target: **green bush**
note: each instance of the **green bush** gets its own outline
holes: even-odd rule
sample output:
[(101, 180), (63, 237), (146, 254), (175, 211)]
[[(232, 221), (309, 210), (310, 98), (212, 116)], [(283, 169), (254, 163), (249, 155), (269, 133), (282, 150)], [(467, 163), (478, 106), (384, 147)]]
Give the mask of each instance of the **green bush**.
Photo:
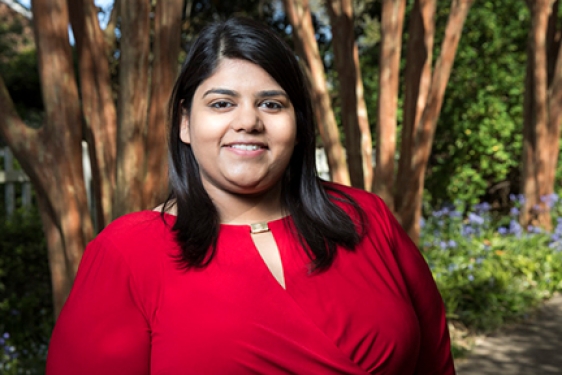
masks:
[(522, 317), (546, 298), (550, 297), (554, 292), (562, 290), (562, 219), (559, 215), (561, 204), (553, 207), (555, 229), (551, 234), (530, 226), (525, 232), (516, 221), (517, 208), (512, 209), (512, 218), (494, 218), (487, 204), (476, 205), (467, 215), (462, 215), (453, 208), (447, 208), (433, 212), (425, 221), (422, 237), (422, 248), (444, 299), (449, 319), (462, 324), (470, 330), (488, 332), (499, 327), (506, 322)]
[(50, 276), (49, 272), (46, 247), (40, 219), (35, 208), (27, 212), (18, 211), (10, 220), (0, 216), (0, 374), (32, 374), (43, 373), (48, 342), (53, 325), (53, 317)]

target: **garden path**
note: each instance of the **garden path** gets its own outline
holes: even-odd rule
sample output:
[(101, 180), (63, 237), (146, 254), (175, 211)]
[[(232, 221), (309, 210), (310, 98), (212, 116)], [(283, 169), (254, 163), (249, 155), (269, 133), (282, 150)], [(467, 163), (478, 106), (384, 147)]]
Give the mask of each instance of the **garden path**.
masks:
[(562, 295), (556, 295), (543, 306), (532, 320), (507, 329), (497, 334), (486, 337), (480, 340), (467, 359), (459, 360), (457, 364), (457, 375), (562, 375)]

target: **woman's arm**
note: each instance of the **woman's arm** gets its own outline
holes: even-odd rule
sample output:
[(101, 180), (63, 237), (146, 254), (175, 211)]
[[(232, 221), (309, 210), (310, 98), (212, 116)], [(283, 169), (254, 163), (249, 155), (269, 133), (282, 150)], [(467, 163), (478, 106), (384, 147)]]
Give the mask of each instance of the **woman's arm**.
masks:
[(56, 323), (49, 346), (46, 375), (85, 374), (107, 375), (150, 374), (150, 329), (146, 319), (139, 308), (138, 300), (132, 274), (121, 253), (111, 243), (109, 239), (99, 237), (87, 246), (70, 295)]
[(455, 371), (450, 346), (450, 340), (443, 302), (430, 270), (420, 251), (405, 232), (387, 207), (383, 204), (387, 216), (397, 260), (407, 285), (410, 296), (419, 321), (421, 335), (420, 350), (415, 373), (422, 375), (454, 375)]

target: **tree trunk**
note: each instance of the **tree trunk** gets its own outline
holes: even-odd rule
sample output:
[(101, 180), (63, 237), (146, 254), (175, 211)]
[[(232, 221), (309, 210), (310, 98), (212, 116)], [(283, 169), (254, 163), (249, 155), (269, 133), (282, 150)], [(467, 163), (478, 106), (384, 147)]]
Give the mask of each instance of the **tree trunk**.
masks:
[[(166, 188), (165, 155), (166, 104), (178, 68), (179, 40), (183, 0), (159, 1), (154, 16), (154, 54), (151, 97), (152, 105), (148, 105), (148, 76), (150, 45), (150, 2), (139, 3), (128, 0), (121, 0), (121, 34), (119, 98), (119, 127), (112, 93), (104, 36), (99, 26), (92, 0), (34, 0), (32, 4), (35, 34), (46, 117), (44, 126), (38, 130), (27, 127), (18, 116), (3, 81), (0, 76), (0, 135), (7, 143), (34, 185), (38, 199), (49, 252), (49, 260), (52, 277), (55, 317), (60, 311), (73, 282), (84, 248), (94, 234), (85, 187), (82, 166), (82, 139), (86, 139), (90, 147), (99, 222), (98, 229), (102, 229), (114, 216), (155, 205)], [(82, 106), (81, 110), (68, 35), (69, 11), (71, 15), (77, 50)], [(146, 154), (150, 155), (150, 162), (146, 161)], [(115, 191), (112, 202), (111, 191)]]
[[(526, 101), (525, 111), (522, 187), (526, 199), (522, 210), (520, 219), (523, 225), (533, 225), (542, 227), (549, 230), (552, 226), (549, 207), (543, 198), (552, 193), (553, 187), (549, 186), (551, 177), (551, 165), (556, 169), (556, 163), (551, 158), (558, 153), (551, 148), (558, 145), (560, 116), (559, 112), (560, 106), (559, 100), (560, 72), (553, 73), (553, 79), (556, 83), (551, 92), (549, 101), (549, 60), (548, 52), (550, 43), (548, 36), (553, 34), (552, 25), (549, 29), (549, 19), (551, 14), (553, 0), (537, 0), (528, 3), (532, 14), (532, 25), (529, 38)], [(548, 137), (557, 137), (554, 142)], [(561, 69), (557, 65), (556, 70)]]
[(144, 187), (144, 197), (143, 201), (145, 207), (154, 207), (161, 203), (166, 197), (168, 186), (167, 151), (167, 103), (177, 75), (179, 65), (178, 60), (179, 55), (183, 4), (183, 0), (161, 0), (156, 3), (153, 49), (153, 60), (151, 72), (151, 91), (148, 124), (145, 152), (147, 154)]
[(53, 222), (53, 215), (50, 214), (49, 209), (50, 204), (43, 195), (38, 194), (37, 198), (43, 225), (43, 229), (47, 245), (49, 266), (51, 277), (51, 284), (53, 292), (53, 304), (55, 320), (58, 316), (66, 299), (70, 292), (72, 286), (73, 274), (68, 265), (64, 252), (58, 250), (65, 247), (60, 231), (57, 227), (57, 223)]
[(147, 1), (121, 0), (121, 38), (119, 82), (117, 155), (117, 185), (113, 205), (113, 217), (117, 217), (133, 211), (139, 211), (143, 206), (143, 192), (145, 156), (144, 144), (148, 114), (148, 86), (150, 39), (150, 19), (151, 3)]
[(82, 107), (85, 123), (85, 138), (88, 142), (93, 179), (94, 200), (96, 204), (97, 229), (101, 230), (112, 218), (112, 203), (115, 186), (116, 134), (116, 110), (112, 94), (108, 61), (106, 57), (106, 47), (103, 33), (99, 25), (96, 9), (92, 0), (67, 0), (70, 13), (70, 19), (77, 48)]
[(26, 127), (17, 114), (3, 82), (0, 79), (0, 128), (3, 137), (30, 178), (39, 196), (43, 225), (46, 231), (49, 256), (52, 261), (53, 296), (56, 314), (60, 311), (79, 264), (84, 247), (94, 234), (88, 208), (82, 166), (82, 119), (68, 36), (69, 15), (66, 0), (32, 0), (34, 32), (39, 62), (39, 71), (42, 84), (42, 92), (46, 115), (44, 126), (38, 130), (33, 130)]
[(396, 148), (396, 137), (399, 81), (400, 73), (400, 63), (404, 17), (406, 0), (384, 0), (382, 7), (381, 42), (381, 48), (379, 80), (378, 115), (376, 138), (376, 161), (374, 186), (373, 191), (383, 199), (390, 209), (394, 211), (393, 196), (394, 170), (394, 160)]
[(414, 141), (414, 147), (411, 165), (411, 173), (406, 173), (410, 181), (406, 184), (408, 188), (399, 214), (404, 228), (415, 242), (419, 240), (423, 190), (425, 174), (437, 123), (443, 100), (446, 87), (454, 61), (455, 56), (465, 20), (474, 0), (453, 0), (439, 57), (436, 64), (426, 105), (424, 109)]
[(355, 43), (353, 5), (351, 0), (327, 0), (327, 7), (331, 22), (334, 57), (339, 83), (339, 96), (341, 101), (342, 123), (344, 129), (348, 168), (350, 175), (351, 184), (356, 187), (370, 189), (372, 178), (372, 155), (371, 137), (366, 110), (360, 112), (360, 108), (366, 108), (363, 96), (363, 87), (360, 70), (357, 44)]
[(396, 184), (399, 188), (395, 190), (394, 203), (395, 212), (399, 215), (402, 210), (404, 200), (412, 168), (412, 158), (415, 144), (414, 139), (418, 131), (421, 117), (426, 104), (431, 82), (431, 75), (435, 28), (435, 20), (436, 0), (415, 0), (411, 14), (409, 26), (405, 75), (404, 113), (402, 126), (400, 156)]
[(120, 0), (114, 0), (113, 5), (108, 22), (105, 29), (103, 31), (105, 43), (106, 52), (108, 56), (115, 50), (116, 38), (115, 31), (117, 26), (117, 22), (120, 15)]
[(332, 181), (346, 185), (350, 185), (350, 178), (345, 159), (344, 151), (339, 138), (339, 134), (335, 117), (332, 107), (323, 64), (315, 37), (308, 0), (283, 0), (286, 12), (293, 29), (293, 38), (298, 51), (306, 63), (307, 73), (313, 103), (313, 107), (318, 124), (319, 131), (327, 157)]
[[(551, 83), (549, 94), (549, 113), (548, 134), (547, 138), (549, 142), (548, 151), (549, 158), (548, 158), (546, 182), (547, 194), (553, 194), (554, 192), (556, 169), (558, 162), (561, 130), (562, 110), (562, 49), (560, 46), (562, 39), (559, 31), (556, 31), (557, 37), (555, 41), (556, 47), (551, 50), (551, 53), (555, 55), (552, 59), (549, 58), (553, 66), (553, 77)], [(559, 1), (557, 0), (553, 6), (553, 14), (558, 9)], [(555, 18), (554, 23), (557, 22)]]

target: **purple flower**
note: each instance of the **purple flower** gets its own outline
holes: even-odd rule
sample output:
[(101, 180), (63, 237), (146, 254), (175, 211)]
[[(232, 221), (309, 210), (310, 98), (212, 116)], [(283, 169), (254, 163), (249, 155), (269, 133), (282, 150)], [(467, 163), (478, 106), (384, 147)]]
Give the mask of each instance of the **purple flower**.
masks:
[(509, 229), (509, 233), (514, 234), (518, 236), (522, 233), (522, 228), (520, 224), (515, 220), (511, 220), (510, 223)]
[(474, 282), (474, 277), (471, 273), (469, 276), (468, 274), (468, 280), (472, 282), (473, 280)]
[(448, 247), (452, 248), (456, 248), (457, 246), (457, 245), (456, 241), (453, 240), (449, 240), (448, 243)]
[(516, 216), (519, 215), (520, 211), (519, 208), (515, 207), (512, 207), (510, 211), (510, 215), (512, 216)]
[(498, 232), (500, 235), (504, 235), (508, 234), (509, 231), (508, 230), (506, 227), (500, 227), (499, 229), (498, 227)]
[(527, 230), (530, 233), (537, 234), (542, 233), (542, 229), (539, 227), (537, 227), (532, 225), (528, 225)]
[(478, 225), (483, 225), (485, 221), (482, 217), (478, 215), (473, 213), (469, 213), (468, 215), (468, 219), (470, 223)]
[(444, 213), (440, 210), (437, 210), (432, 212), (432, 216), (436, 218), (440, 218), (443, 214)]
[(450, 217), (457, 218), (462, 216), (462, 213), (455, 209), (456, 210), (451, 211), (449, 215)]
[(491, 207), (491, 205), (485, 201), (474, 206), (474, 210), (477, 212), (486, 212), (490, 211)]
[(461, 232), (464, 237), (469, 236), (475, 233), (474, 227), (473, 229), (470, 225), (463, 225), (461, 229)]
[(554, 242), (552, 242), (548, 245), (549, 247), (557, 252), (558, 252), (562, 251), (562, 243), (558, 241)]
[(556, 194), (554, 193), (545, 196), (541, 196), (540, 200), (547, 205), (549, 209), (553, 208), (556, 203), (558, 202), (559, 198), (560, 197)]

